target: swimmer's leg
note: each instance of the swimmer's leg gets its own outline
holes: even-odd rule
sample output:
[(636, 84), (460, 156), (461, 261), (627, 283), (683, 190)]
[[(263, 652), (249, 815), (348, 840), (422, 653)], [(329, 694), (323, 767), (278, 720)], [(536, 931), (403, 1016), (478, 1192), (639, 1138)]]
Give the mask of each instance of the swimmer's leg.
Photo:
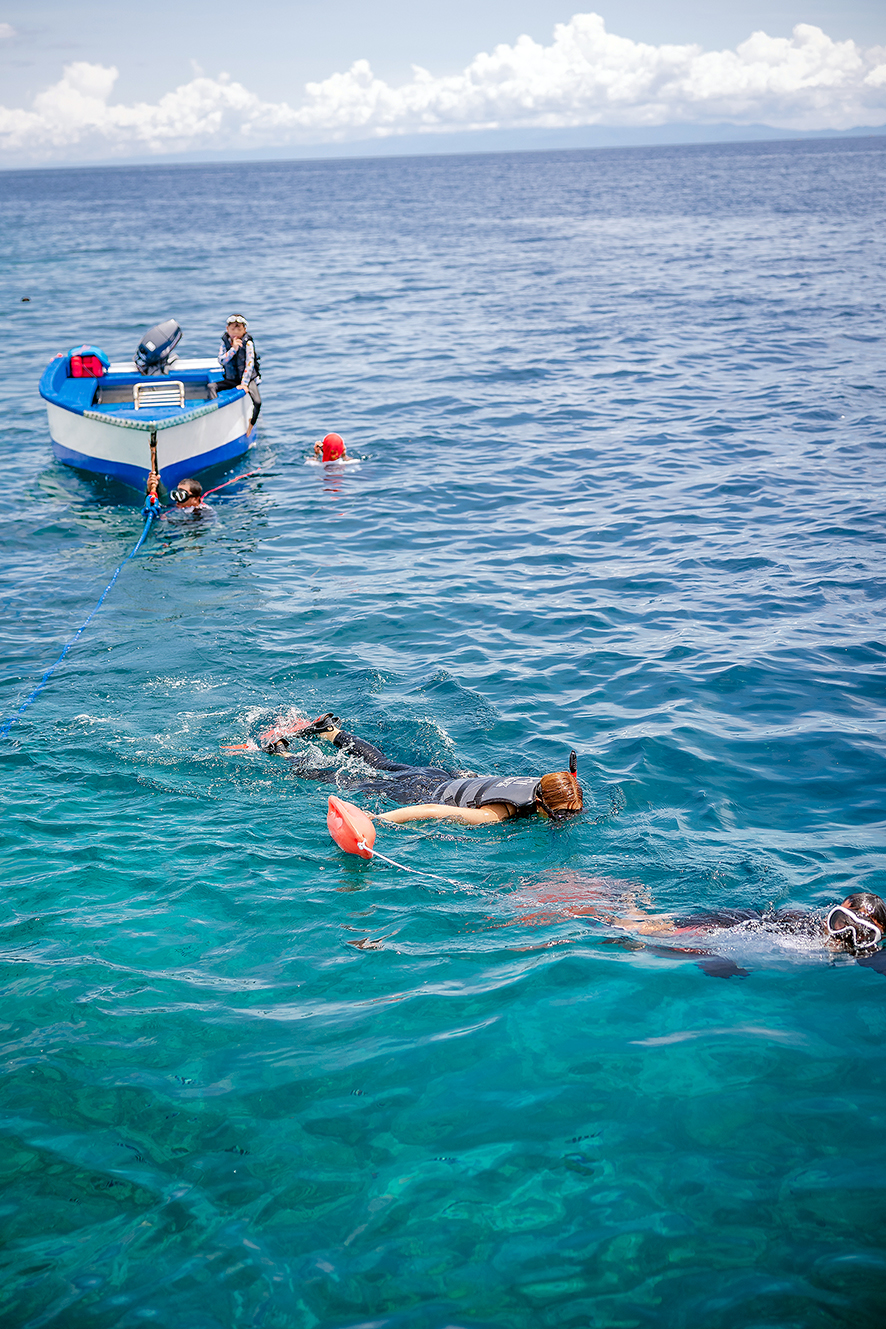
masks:
[[(340, 730), (332, 740), (333, 744), (346, 755), (353, 755), (359, 757), (368, 765), (376, 770), (392, 772), (405, 772), (424, 769), (414, 767), (408, 764), (398, 763), (391, 761), (377, 748), (365, 740)], [(450, 778), (444, 774), (443, 779)]]
[[(391, 774), (394, 778), (383, 781), (362, 781), (351, 776), (339, 777), (339, 783), (344, 787), (366, 793), (383, 795), (403, 805), (427, 800), (440, 785), (452, 778), (452, 773), (446, 770), (391, 761), (376, 747), (367, 741), (345, 731), (337, 730), (330, 741), (344, 755), (357, 757), (374, 770)], [(328, 781), (335, 777), (328, 773), (336, 768), (324, 768), (320, 773), (308, 769), (297, 773), (306, 777)], [(329, 729), (334, 728), (331, 719)]]
[(257, 382), (254, 379), (248, 386), (248, 392), (252, 402), (252, 415), (249, 429), (251, 430), (255, 425), (261, 409), (261, 397)]
[[(299, 778), (311, 779), (323, 782), (336, 782), (338, 771), (338, 767), (318, 768), (300, 768), (296, 767), (291, 770), (291, 774)], [(290, 757), (291, 761), (295, 762), (298, 759)]]

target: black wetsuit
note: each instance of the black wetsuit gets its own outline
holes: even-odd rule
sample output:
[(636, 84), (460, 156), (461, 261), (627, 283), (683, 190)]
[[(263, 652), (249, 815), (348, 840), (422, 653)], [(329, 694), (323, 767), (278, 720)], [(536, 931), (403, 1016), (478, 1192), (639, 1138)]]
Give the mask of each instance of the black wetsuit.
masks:
[(378, 748), (356, 736), (340, 731), (332, 741), (345, 755), (357, 756), (375, 770), (387, 773), (390, 778), (375, 781), (346, 776), (340, 781), (337, 767), (300, 769), (298, 776), (330, 782), (337, 781), (352, 790), (364, 793), (381, 794), (402, 805), (424, 802), (442, 803), (455, 807), (480, 808), (496, 802), (508, 802), (516, 808), (515, 816), (528, 816), (536, 811), (534, 797), (538, 782), (537, 777), (459, 777), (444, 769), (430, 766), (418, 766), (390, 761)]
[(727, 908), (713, 911), (703, 912), (674, 918), (677, 929), (708, 930), (732, 928), (755, 922), (764, 924), (767, 931), (812, 935), (820, 935), (822, 927), (821, 921), (813, 914), (791, 909), (764, 911), (751, 909)]
[[(675, 918), (676, 929), (706, 931), (735, 928), (747, 923), (759, 923), (763, 931), (807, 936), (823, 940), (827, 937), (822, 919), (814, 913), (793, 909), (770, 910), (728, 909), (703, 912)], [(709, 974), (720, 977), (747, 976), (748, 971), (737, 967), (732, 961), (706, 952), (697, 952), (680, 947), (648, 947), (657, 953), (664, 954), (669, 950), (675, 949), (690, 954), (704, 954), (707, 958), (698, 964)], [(879, 948), (858, 952), (846, 951), (854, 956), (856, 963), (886, 976), (886, 948)]]

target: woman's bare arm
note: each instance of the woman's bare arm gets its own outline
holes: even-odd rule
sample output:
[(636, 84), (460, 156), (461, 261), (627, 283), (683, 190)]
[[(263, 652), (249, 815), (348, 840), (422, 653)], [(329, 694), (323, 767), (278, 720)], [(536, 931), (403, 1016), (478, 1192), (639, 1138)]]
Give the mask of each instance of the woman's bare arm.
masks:
[(428, 803), (408, 806), (376, 816), (376, 820), (401, 824), (413, 821), (429, 819), (452, 819), (461, 821), (471, 825), (480, 825), (499, 822), (508, 819), (512, 814), (511, 805), (506, 803), (493, 803), (478, 809), (456, 807), (444, 804)]
[(676, 931), (674, 916), (668, 914), (652, 915), (633, 910), (625, 916), (610, 915), (605, 918), (606, 923), (624, 928), (626, 931), (642, 935), (671, 935)]

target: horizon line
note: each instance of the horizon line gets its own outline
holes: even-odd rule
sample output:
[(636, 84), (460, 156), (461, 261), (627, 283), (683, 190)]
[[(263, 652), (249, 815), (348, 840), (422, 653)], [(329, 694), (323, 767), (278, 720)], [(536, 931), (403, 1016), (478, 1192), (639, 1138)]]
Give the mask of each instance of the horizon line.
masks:
[[(236, 152), (203, 150), (192, 154), (183, 153), (157, 154), (115, 160), (102, 158), (90, 161), (7, 164), (0, 161), (0, 173), (47, 171), (105, 170), (171, 166), (181, 167), (365, 161), (395, 158), (418, 159), (437, 157), (513, 155), (546, 152), (607, 152), (620, 150), (729, 147), (786, 143), (852, 140), (886, 137), (886, 126), (859, 126), (846, 130), (787, 130), (762, 124), (758, 126), (734, 126), (725, 124), (686, 126), (690, 136), (654, 142), (649, 131), (613, 126), (580, 126), (558, 129), (502, 129), (419, 135), (395, 135), (382, 139), (355, 140), (349, 143), (308, 145), (300, 151), (277, 155), (273, 148)], [(504, 138), (511, 135), (558, 138), (593, 134), (597, 130), (613, 135), (637, 133), (646, 136), (635, 142), (575, 143), (556, 142), (496, 147), (492, 142), (470, 148), (470, 140)], [(460, 140), (437, 150), (422, 151), (414, 139)], [(663, 135), (677, 132), (684, 126), (664, 125), (649, 128)], [(734, 134), (716, 135), (717, 130), (734, 130)], [(403, 143), (404, 151), (396, 151), (396, 144)], [(714, 133), (702, 136), (707, 129)]]

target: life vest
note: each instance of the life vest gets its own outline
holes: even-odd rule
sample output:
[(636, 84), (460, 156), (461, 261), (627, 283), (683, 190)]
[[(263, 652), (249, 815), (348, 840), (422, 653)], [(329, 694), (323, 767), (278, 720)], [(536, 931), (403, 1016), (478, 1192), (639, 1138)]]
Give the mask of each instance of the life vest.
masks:
[(431, 801), (457, 807), (481, 808), (492, 803), (506, 802), (515, 806), (517, 816), (526, 816), (535, 812), (535, 797), (540, 781), (535, 777), (482, 777), (454, 778), (440, 785), (433, 795)]
[(89, 345), (84, 345), (72, 348), (68, 355), (68, 376), (76, 378), (91, 377), (102, 377), (107, 371), (110, 365), (110, 361), (107, 355), (99, 348)]
[[(252, 343), (254, 355), (254, 367), (251, 381), (259, 378), (260, 360), (252, 336), (247, 332), (242, 339), (241, 344), (236, 353), (223, 367), (224, 371), (224, 382), (239, 385), (242, 381), (246, 363), (246, 342)], [(226, 330), (222, 337), (222, 344), (227, 352), (234, 342)]]

